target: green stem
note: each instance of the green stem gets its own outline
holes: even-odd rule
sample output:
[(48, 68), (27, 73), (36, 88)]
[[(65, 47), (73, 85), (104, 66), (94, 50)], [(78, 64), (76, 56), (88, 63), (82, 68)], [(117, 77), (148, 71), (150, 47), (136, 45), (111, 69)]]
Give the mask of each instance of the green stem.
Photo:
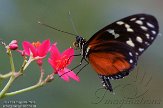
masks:
[(22, 93), (36, 89), (45, 85), (49, 82), (51, 82), (53, 79), (54, 74), (53, 73), (49, 75), (44, 79), (46, 80), (43, 80), (43, 81), (36, 84), (32, 86), (19, 90), (13, 92), (7, 93), (4, 94), (3, 97), (12, 96)]
[(8, 72), (10, 73), (4, 74), (5, 75), (0, 74), (0, 79), (4, 79), (9, 78), (12, 74), (12, 72)]
[(8, 93), (7, 92), (4, 96), (6, 97), (7, 96), (12, 96), (25, 92), (33, 90), (38, 88), (41, 87), (47, 83), (45, 82), (40, 82), (42, 83), (37, 83), (37, 84), (23, 89), (16, 91)]
[(13, 82), (14, 82), (15, 78), (15, 76), (11, 76), (8, 82), (1, 92), (0, 93), (0, 98), (3, 98), (5, 94), (8, 90)]
[(12, 55), (11, 51), (9, 49), (8, 53), (10, 61), (11, 69), (12, 73), (16, 72), (15, 71), (15, 68)]
[(34, 59), (33, 60), (31, 56), (27, 62), (26, 62), (22, 72), (25, 70)]
[(5, 86), (0, 93), (0, 98), (4, 98), (3, 97), (8, 90), (10, 88), (16, 77), (14, 76), (15, 70), (15, 68), (13, 60), (12, 54), (10, 49), (7, 49), (7, 53), (9, 56), (10, 63), (11, 67), (11, 75), (9, 80)]
[(44, 70), (43, 70), (42, 66), (39, 66), (40, 70), (40, 74), (39, 83), (43, 81), (44, 74)]
[(22, 65), (19, 71), (19, 73), (23, 73), (25, 65), (26, 65), (27, 61), (25, 60), (24, 60)]

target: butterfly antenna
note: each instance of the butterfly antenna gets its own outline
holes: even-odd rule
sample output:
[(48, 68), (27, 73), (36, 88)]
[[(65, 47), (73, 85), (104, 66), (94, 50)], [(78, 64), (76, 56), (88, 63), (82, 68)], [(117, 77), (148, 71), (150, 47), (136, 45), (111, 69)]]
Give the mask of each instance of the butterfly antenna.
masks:
[(79, 36), (78, 35), (68, 32), (58, 29), (47, 24), (43, 23), (39, 21), (38, 20), (38, 24), (40, 24), (44, 26), (55, 30), (63, 33), (75, 36)]
[(76, 34), (79, 34), (77, 31), (76, 27), (73, 20), (71, 16), (71, 12), (69, 11), (68, 13), (70, 22), (71, 22), (73, 29)]

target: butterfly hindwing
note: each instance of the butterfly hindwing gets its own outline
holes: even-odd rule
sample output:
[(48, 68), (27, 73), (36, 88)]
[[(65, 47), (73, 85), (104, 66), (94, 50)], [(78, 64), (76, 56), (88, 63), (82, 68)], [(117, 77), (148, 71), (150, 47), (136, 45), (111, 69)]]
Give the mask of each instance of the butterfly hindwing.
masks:
[(88, 56), (88, 59), (93, 68), (95, 69), (98, 74), (110, 77), (111, 78), (117, 79), (121, 78), (125, 76), (136, 66), (137, 62), (137, 56), (133, 50), (133, 49), (128, 46), (125, 44), (121, 42), (111, 41), (107, 42), (105, 42), (88, 46), (90, 49)]

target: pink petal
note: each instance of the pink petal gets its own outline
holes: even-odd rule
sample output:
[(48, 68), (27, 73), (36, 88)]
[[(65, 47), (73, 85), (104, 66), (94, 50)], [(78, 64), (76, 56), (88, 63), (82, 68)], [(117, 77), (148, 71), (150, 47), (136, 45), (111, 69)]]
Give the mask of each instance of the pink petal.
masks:
[(57, 66), (56, 62), (54, 62), (50, 57), (48, 60), (49, 63), (56, 72), (57, 68), (56, 66)]
[(29, 42), (25, 41), (22, 43), (24, 50), (25, 54), (29, 56), (30, 56), (30, 50), (31, 52), (32, 53), (34, 57), (38, 55), (36, 55), (36, 51), (35, 47)]
[(69, 48), (63, 52), (62, 55), (62, 56), (66, 56), (67, 58), (68, 60), (69, 58), (69, 65), (71, 63), (74, 57), (73, 54), (74, 56), (74, 49), (73, 48)]
[(72, 71), (66, 68), (65, 67), (64, 72), (68, 72), (66, 74), (71, 78), (77, 81), (78, 83), (80, 81), (79, 77)]
[(18, 41), (16, 40), (12, 40), (10, 44), (18, 44)]
[(38, 55), (41, 57), (46, 56), (46, 55), (48, 52), (50, 48), (50, 40), (46, 40), (42, 42), (42, 43), (38, 48)]
[(66, 74), (64, 70), (60, 70), (59, 72), (58, 70), (58, 75), (62, 77), (61, 78), (67, 82), (69, 82), (69, 78), (67, 74), (67, 72)]
[(50, 58), (54, 60), (58, 59), (62, 56), (61, 55), (57, 47), (56, 48), (56, 43), (52, 45), (50, 51), (51, 55), (50, 53)]

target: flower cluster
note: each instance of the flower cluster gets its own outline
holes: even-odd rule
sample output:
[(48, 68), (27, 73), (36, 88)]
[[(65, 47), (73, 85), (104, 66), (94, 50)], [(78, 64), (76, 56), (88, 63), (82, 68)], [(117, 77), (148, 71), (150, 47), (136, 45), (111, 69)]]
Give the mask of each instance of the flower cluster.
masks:
[[(1, 85), (2, 80), (9, 79), (5, 86), (4, 86), (0, 92), (0, 99), (9, 96), (14, 96), (14, 95), (29, 91), (43, 86), (50, 82), (54, 79), (54, 75), (57, 74), (65, 81), (67, 82), (70, 81), (70, 78), (78, 82), (81, 80), (79, 78), (72, 70), (68, 69), (68, 67), (71, 63), (73, 59), (74, 54), (74, 50), (73, 48), (69, 48), (67, 49), (63, 52), (62, 53), (58, 50), (57, 45), (56, 43), (52, 44), (51, 44), (50, 40), (44, 40), (42, 43), (38, 41), (33, 43), (26, 41), (22, 42), (22, 46), (23, 50), (18, 49), (18, 44), (17, 40), (15, 40), (11, 41), (8, 45), (4, 42), (1, 40), (0, 39), (1, 44), (5, 46), (7, 55), (8, 55), (10, 62), (9, 61), (11, 69), (8, 73), (4, 74), (1, 74), (0, 72), (0, 87)], [(10, 92), (8, 92), (11, 86), (15, 80), (24, 74), (26, 69), (34, 60), (38, 65), (40, 70), (40, 76), (37, 83), (36, 84), (29, 87), (14, 91)], [(14, 63), (13, 54), (12, 56), (12, 51), (16, 51), (19, 53), (20, 53), (24, 60), (21, 66), (18, 71), (16, 69)], [(47, 57), (48, 53), (50, 53), (50, 56), (47, 61), (51, 66), (53, 68), (53, 72), (47, 75), (44, 70), (43, 67), (43, 59)]]
[(23, 47), (23, 50), (17, 50), (23, 55), (25, 55), (31, 57), (34, 61), (35, 59), (38, 65), (42, 65), (43, 63), (42, 59), (45, 58), (49, 51), (50, 53), (50, 58), (48, 60), (49, 64), (51, 65), (54, 70), (54, 73), (59, 75), (60, 77), (66, 81), (69, 81), (69, 78), (71, 78), (79, 82), (79, 77), (72, 71), (67, 68), (68, 66), (71, 62), (73, 60), (74, 50), (73, 48), (69, 48), (62, 53), (60, 53), (56, 45), (56, 43), (55, 43), (51, 45), (50, 44), (50, 40), (46, 40), (41, 43), (39, 41), (31, 43), (27, 41), (25, 41), (22, 43)]
[[(5, 97), (12, 96), (29, 91), (36, 89), (40, 87), (44, 86), (50, 82), (52, 82), (54, 79), (55, 74), (58, 74), (60, 78), (62, 78), (64, 81), (69, 82), (71, 78), (72, 79), (78, 82), (80, 81), (79, 77), (73, 72), (73, 68), (72, 70), (67, 67), (71, 64), (74, 57), (74, 49), (72, 48), (68, 48), (64, 51), (62, 52), (61, 53), (57, 47), (57, 43), (55, 43), (51, 44), (50, 40), (48, 39), (41, 42), (38, 41), (34, 42), (23, 41), (22, 44), (22, 49), (19, 48), (17, 40), (13, 40), (8, 44), (6, 44), (1, 38), (0, 40), (0, 44), (3, 45), (6, 50), (6, 53), (9, 59), (10, 67), (9, 65), (10, 69), (9, 72), (2, 74), (0, 72), (0, 87), (2, 87), (1, 91), (0, 92), (0, 99), (4, 98)], [(36, 62), (38, 65), (40, 72), (40, 76), (35, 84), (28, 87), (12, 91), (10, 89), (15, 81), (17, 79), (27, 72), (27, 70), (26, 70), (32, 62)], [(22, 55), (18, 57), (24, 58), (23, 59), (22, 65), (19, 66), (17, 71), (17, 67), (16, 69), (15, 66), (13, 51), (17, 52), (17, 53)], [(48, 58), (46, 59), (50, 66), (52, 67), (53, 71), (49, 73), (46, 73), (43, 67), (45, 60), (44, 58)], [(8, 79), (9, 80), (5, 82), (7, 83), (2, 85), (2, 81), (3, 81)], [(49, 58), (48, 56), (49, 53)]]

